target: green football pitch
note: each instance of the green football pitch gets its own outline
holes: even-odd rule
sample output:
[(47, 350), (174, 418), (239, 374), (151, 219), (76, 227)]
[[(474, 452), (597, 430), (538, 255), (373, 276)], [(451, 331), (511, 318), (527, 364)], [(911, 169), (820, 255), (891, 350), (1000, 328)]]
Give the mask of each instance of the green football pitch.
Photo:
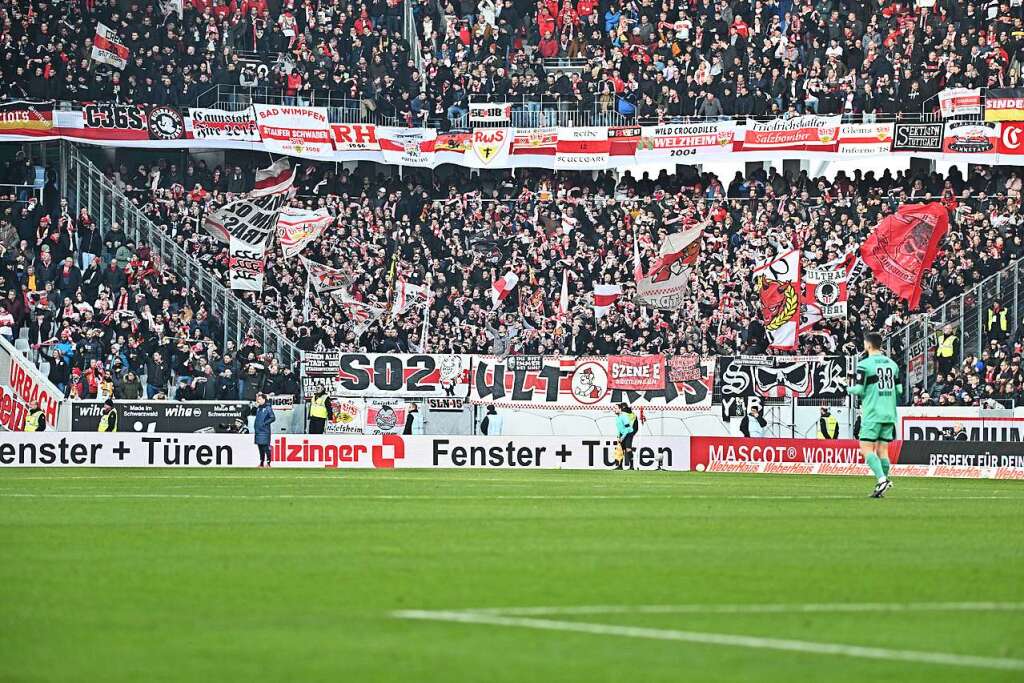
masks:
[(29, 470), (3, 470), (0, 486), (0, 681), (389, 681), (786, 681), (1024, 681), (1024, 485), (1018, 482), (902, 479), (884, 500), (869, 500), (870, 480), (854, 478), (557, 471), (367, 471)]

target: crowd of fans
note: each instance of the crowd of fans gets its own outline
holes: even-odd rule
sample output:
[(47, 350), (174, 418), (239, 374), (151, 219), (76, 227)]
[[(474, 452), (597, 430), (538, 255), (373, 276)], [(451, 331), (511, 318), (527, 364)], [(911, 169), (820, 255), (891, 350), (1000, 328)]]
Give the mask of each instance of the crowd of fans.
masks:
[[(1024, 3), (1006, 2), (791, 0), (410, 0), (416, 36), (407, 43), (403, 0), (330, 1), (186, 0), (180, 17), (169, 3), (99, 0), (77, 3), (34, 1), (0, 6), (0, 99), (112, 100), (190, 106), (214, 84), (255, 86), (287, 103), (341, 97), (363, 113), (442, 125), (458, 123), (473, 98), (509, 101), (526, 110), (554, 107), (651, 119), (804, 113), (877, 115), (929, 111), (942, 87), (1019, 86)], [(862, 241), (879, 219), (905, 202), (939, 197), (950, 208), (953, 227), (926, 282), (923, 310), (942, 304), (1021, 255), (1021, 176), (1007, 167), (916, 177), (905, 173), (814, 178), (761, 171), (729, 180), (690, 171), (655, 178), (527, 171), (478, 175), (452, 168), (393, 176), (302, 163), (294, 204), (328, 209), (335, 219), (325, 238), (307, 247), (305, 257), (352, 273), (351, 297), (385, 313), (364, 330), (353, 325), (352, 307), (328, 295), (306, 302), (306, 271), (274, 247), (268, 258), (265, 292), (240, 295), (305, 348), (494, 353), (763, 352), (769, 344), (751, 290), (750, 268), (793, 243), (803, 246), (805, 266), (831, 262)], [(74, 394), (165, 393), (223, 398), (294, 386), (294, 377), (261, 352), (254, 340), (219, 348), (222, 333), (197, 295), (115, 225), (97, 226), (87, 214), (73, 215), (51, 190), (42, 205), (23, 194), (6, 197), (0, 226), (1, 334), (17, 339), (25, 328), (56, 383)], [(190, 252), (226, 280), (228, 252), (201, 228), (205, 214), (252, 186), (252, 163), (208, 168), (203, 160), (109, 169), (109, 176)], [(691, 307), (664, 312), (634, 303), (633, 243), (638, 242), (643, 269), (649, 268), (665, 235), (693, 224), (704, 226), (703, 249), (690, 284)], [(802, 352), (851, 354), (863, 329), (898, 330), (910, 312), (887, 291), (865, 276), (851, 290), (848, 320), (824, 320), (800, 338)], [(920, 402), (962, 403), (1021, 391), (1016, 339), (996, 339), (987, 353), (944, 371)], [(90, 58), (97, 22), (114, 30), (131, 53), (123, 71)], [(402, 282), (430, 287), (431, 304), (397, 314), (391, 303)], [(596, 283), (624, 285), (624, 296), (607, 316), (595, 319), (590, 296)], [(492, 311), (490, 284), (510, 270), (521, 278), (512, 295)], [(32, 164), (22, 156), (3, 171), (15, 185), (31, 178)], [(567, 316), (557, 310), (565, 273), (571, 302)]]
[[(922, 311), (932, 310), (1024, 255), (1019, 173), (1009, 166), (916, 177), (903, 173), (838, 175), (832, 179), (759, 170), (724, 183), (712, 174), (692, 171), (657, 178), (539, 171), (474, 175), (457, 168), (372, 176), (318, 164), (300, 165), (293, 204), (326, 209), (336, 218), (323, 236), (306, 247), (303, 256), (351, 275), (346, 297), (307, 295), (307, 274), (297, 257), (285, 258), (274, 240), (268, 254), (264, 292), (235, 292), (304, 349), (449, 353), (536, 354), (696, 353), (708, 355), (767, 352), (769, 344), (751, 279), (751, 267), (797, 243), (802, 246), (804, 267), (834, 262), (863, 240), (882, 217), (908, 202), (939, 199), (950, 209), (951, 226), (935, 264), (925, 277)], [(251, 339), (221, 347), (222, 331), (196, 292), (161, 265), (145, 245), (132, 244), (117, 223), (101, 227), (84, 211), (72, 215), (65, 199), (39, 203), (8, 196), (0, 220), (0, 334), (16, 340), (25, 329), (31, 349), (48, 363), (51, 380), (71, 395), (251, 398), (258, 391), (294, 393), (294, 368), (282, 368)], [(180, 244), (227, 284), (228, 252), (202, 228), (204, 215), (253, 184), (253, 166), (208, 167), (202, 159), (189, 159), (184, 166), (162, 160), (152, 166), (108, 167), (107, 175)], [(941, 368), (929, 391), (915, 394), (917, 403), (964, 404), (1021, 394), (1020, 341), (995, 327), (985, 353)], [(868, 274), (851, 287), (848, 318), (821, 321), (800, 337), (801, 353), (854, 354), (864, 330), (896, 331), (910, 320), (911, 311)], [(692, 271), (687, 307), (660, 311), (635, 302), (633, 243), (636, 237), (643, 271), (649, 270), (666, 235), (696, 224), (703, 227), (702, 252)], [(604, 317), (596, 318), (591, 295), (597, 283), (623, 285), (623, 296)], [(429, 288), (430, 302), (399, 313), (393, 304), (402, 282)], [(509, 270), (520, 278), (512, 294), (494, 308), (490, 285)], [(354, 300), (383, 313), (363, 330), (347, 301)], [(26, 172), (23, 156), (6, 167), (7, 180)], [(568, 283), (568, 313), (559, 315), (563, 276)], [(50, 180), (44, 196), (58, 197)]]
[[(1020, 82), (1020, 47), (1024, 29), (1024, 6), (1017, 2), (938, 0), (930, 7), (915, 1), (709, 0), (410, 0), (420, 55), (404, 40), (403, 0), (269, 2), (265, 0), (185, 0), (183, 16), (160, 9), (169, 4), (103, 0), (75, 3), (34, 0), (0, 7), (0, 96), (194, 105), (198, 96), (216, 84), (262, 87), (289, 102), (308, 102), (313, 96), (348, 99), (363, 111), (415, 121), (447, 122), (463, 116), (471, 97), (521, 103), (524, 108), (556, 107), (644, 118), (735, 115), (772, 116), (789, 112), (830, 114), (892, 114), (933, 109), (935, 94), (944, 87), (1017, 86)], [(90, 56), (97, 21), (116, 31), (131, 53), (124, 71), (96, 62)]]
[[(98, 225), (86, 210), (71, 212), (65, 199), (59, 199), (51, 178), (42, 194), (53, 199), (41, 204), (34, 196), (21, 201), (16, 194), (0, 195), (0, 334), (12, 342), (25, 339), (31, 356), (42, 363), (52, 383), (72, 398), (174, 398), (180, 400), (253, 399), (257, 392), (297, 395), (297, 375), (261, 351), (259, 343), (250, 336), (237, 346), (232, 340), (222, 345), (223, 331), (196, 292), (161, 264), (146, 245), (133, 243), (118, 224)], [(21, 157), (5, 167), (3, 181), (16, 180), (24, 162)]]
[[(838, 174), (835, 178), (785, 177), (773, 169), (723, 182), (712, 174), (662, 175), (658, 178), (554, 173), (543, 171), (473, 175), (461, 169), (405, 174), (402, 180), (306, 163), (297, 174), (297, 205), (326, 208), (336, 218), (325, 234), (306, 248), (303, 256), (351, 274), (350, 297), (385, 314), (363, 332), (345, 304), (328, 295), (305, 298), (307, 274), (297, 258), (285, 259), (275, 243), (269, 252), (263, 293), (237, 293), (305, 349), (338, 348), (349, 350), (529, 354), (700, 353), (705, 355), (766, 352), (769, 344), (750, 276), (752, 267), (794, 244), (802, 245), (805, 267), (833, 262), (864, 239), (881, 218), (907, 202), (940, 199), (950, 209), (951, 227), (935, 265), (925, 278), (922, 311), (931, 310), (1024, 255), (1018, 172), (1011, 168), (980, 168), (966, 177), (954, 167), (948, 175)], [(111, 177), (185, 248), (227, 281), (228, 251), (202, 230), (202, 217), (233, 194), (232, 186), (251, 187), (252, 168), (209, 168), (199, 159), (181, 168), (165, 161), (150, 167), (108, 169)], [(704, 225), (702, 254), (692, 274), (688, 306), (669, 312), (635, 303), (633, 241), (635, 233), (646, 273), (666, 235), (691, 225)], [(905, 305), (867, 274), (851, 288), (848, 318), (822, 321), (801, 337), (801, 352), (855, 354), (864, 330), (897, 331), (910, 319)], [(425, 326), (422, 306), (399, 314), (392, 305), (401, 282), (428, 286), (433, 294)], [(591, 296), (596, 283), (623, 285), (624, 295), (606, 317), (595, 318)], [(495, 310), (490, 285), (510, 269), (519, 276), (519, 285)], [(558, 309), (564, 272), (568, 281), (569, 313), (560, 317)]]

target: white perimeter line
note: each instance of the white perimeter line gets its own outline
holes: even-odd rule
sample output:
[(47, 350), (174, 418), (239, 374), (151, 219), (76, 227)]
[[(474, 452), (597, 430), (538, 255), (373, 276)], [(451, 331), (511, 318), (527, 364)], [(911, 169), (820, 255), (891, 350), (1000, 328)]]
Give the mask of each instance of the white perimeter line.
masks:
[(459, 610), (467, 613), (506, 616), (546, 616), (612, 614), (734, 614), (819, 613), (954, 611), (1024, 611), (1024, 602), (922, 602), (918, 603), (813, 603), (791, 604), (718, 604), (642, 605), (615, 605), (488, 608)]
[[(289, 499), (367, 500), (521, 500), (614, 499), (658, 499), (757, 500), (804, 501), (827, 500), (867, 500), (867, 495), (722, 495), (690, 494), (683, 492), (672, 494), (608, 494), (498, 495), (477, 494), (469, 495), (395, 494), (350, 494), (328, 495), (307, 493), (259, 495), (253, 494), (121, 493), (29, 493), (0, 491), (0, 498), (79, 499), (109, 500), (114, 499), (246, 499), (258, 500)], [(1015, 496), (900, 496), (901, 500), (930, 501), (971, 500), (1020, 500)]]
[(871, 659), (1004, 670), (1024, 670), (1024, 660), (985, 657), (947, 653), (896, 650), (852, 645), (734, 635), (636, 627), (519, 617), (511, 617), (465, 612), (447, 612), (407, 610), (391, 613), (395, 618), (515, 627), (553, 631), (562, 631), (672, 641), (816, 654), (833, 655)]

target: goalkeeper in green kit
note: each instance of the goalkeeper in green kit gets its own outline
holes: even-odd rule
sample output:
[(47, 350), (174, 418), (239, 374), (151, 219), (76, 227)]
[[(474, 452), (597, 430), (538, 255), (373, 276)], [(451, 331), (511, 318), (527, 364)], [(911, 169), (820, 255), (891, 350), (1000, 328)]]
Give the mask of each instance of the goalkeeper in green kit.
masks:
[(864, 340), (864, 349), (868, 356), (857, 362), (855, 384), (849, 387), (849, 394), (861, 398), (862, 422), (859, 436), (861, 453), (877, 480), (876, 486), (870, 497), (881, 498), (892, 485), (888, 477), (890, 466), (888, 455), (888, 445), (896, 438), (897, 404), (903, 389), (898, 365), (881, 352), (882, 338), (878, 333), (867, 333)]

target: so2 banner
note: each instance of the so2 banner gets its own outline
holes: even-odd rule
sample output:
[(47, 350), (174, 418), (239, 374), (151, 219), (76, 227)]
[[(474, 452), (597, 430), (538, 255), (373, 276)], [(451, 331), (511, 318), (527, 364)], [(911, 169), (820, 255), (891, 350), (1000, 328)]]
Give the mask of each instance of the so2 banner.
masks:
[(469, 374), (472, 356), (466, 355), (392, 354), (369, 354), (330, 352), (306, 352), (304, 356), (302, 371), (303, 390), (307, 397), (322, 388), (331, 396), (428, 398), (426, 397), (452, 397), (465, 398), (469, 392)]

